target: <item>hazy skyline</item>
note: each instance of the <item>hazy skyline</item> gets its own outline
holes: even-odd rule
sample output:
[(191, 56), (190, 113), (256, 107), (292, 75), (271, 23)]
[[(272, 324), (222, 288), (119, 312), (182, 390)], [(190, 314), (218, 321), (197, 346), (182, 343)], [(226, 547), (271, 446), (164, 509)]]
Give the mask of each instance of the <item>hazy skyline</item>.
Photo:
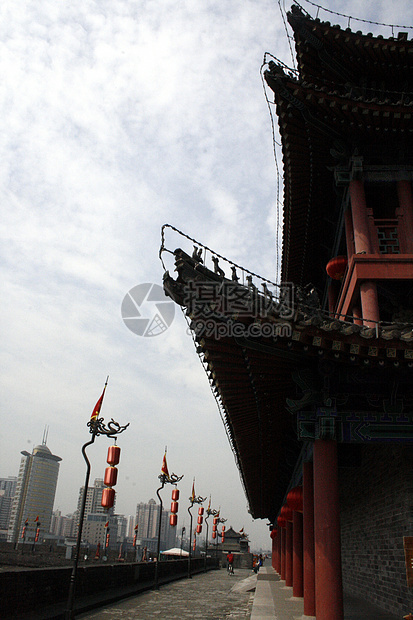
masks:
[[(167, 222), (235, 262), (271, 280), (277, 279), (277, 169), (283, 173), (280, 152), (274, 160), (271, 120), (260, 71), (266, 51), (293, 67), (280, 6), (290, 9), (291, 3), (257, 0), (219, 2), (120, 0), (103, 3), (87, 0), (57, 3), (52, 0), (3, 1), (0, 7), (0, 82), (2, 122), (0, 188), (2, 205), (0, 262), (2, 271), (1, 365), (2, 424), (0, 476), (17, 476), (21, 452), (42, 442), (45, 425), (49, 427), (47, 446), (62, 459), (54, 508), (65, 514), (75, 509), (85, 470), (80, 448), (90, 438), (86, 425), (106, 379), (110, 377), (102, 411), (103, 418), (130, 425), (117, 442), (122, 447), (116, 509), (120, 514), (135, 514), (136, 503), (155, 498), (165, 445), (170, 471), (182, 476), (179, 518), (182, 525), (195, 476), (196, 493), (209, 498), (236, 531), (245, 528), (254, 546), (271, 546), (266, 521), (252, 522), (232, 453), (211, 390), (178, 306), (169, 329), (154, 338), (138, 336), (126, 328), (121, 315), (121, 304), (128, 291), (142, 283), (162, 284), (163, 269), (158, 257), (161, 226)], [(413, 7), (407, 1), (359, 3), (330, 0), (327, 7), (345, 14), (384, 23), (413, 24)], [(91, 479), (103, 477), (109, 440), (100, 436), (87, 451), (92, 464)], [(352, 20), (351, 29), (391, 35), (391, 30)], [(347, 28), (348, 20), (319, 10), (318, 16)], [(183, 243), (174, 232), (167, 232), (167, 247), (173, 249)], [(301, 2), (310, 15), (317, 16), (317, 7)], [(170, 486), (163, 491), (165, 505), (170, 501)], [(183, 249), (193, 250), (188, 241)]]

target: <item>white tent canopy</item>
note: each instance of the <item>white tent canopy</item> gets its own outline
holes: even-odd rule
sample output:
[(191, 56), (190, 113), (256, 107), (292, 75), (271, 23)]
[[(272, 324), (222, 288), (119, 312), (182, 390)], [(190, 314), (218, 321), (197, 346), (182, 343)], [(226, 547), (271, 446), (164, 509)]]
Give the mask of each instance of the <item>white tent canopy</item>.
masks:
[(187, 557), (189, 556), (189, 553), (186, 551), (182, 549), (178, 548), (172, 548), (168, 550), (162, 552), (162, 555), (178, 556)]

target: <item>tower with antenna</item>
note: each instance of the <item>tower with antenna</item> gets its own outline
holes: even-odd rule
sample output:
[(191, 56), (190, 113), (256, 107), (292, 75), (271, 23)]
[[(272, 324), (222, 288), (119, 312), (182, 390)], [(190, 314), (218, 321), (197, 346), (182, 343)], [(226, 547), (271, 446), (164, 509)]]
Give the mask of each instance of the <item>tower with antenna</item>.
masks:
[(38, 528), (39, 532), (38, 540), (42, 540), (42, 535), (49, 533), (61, 458), (53, 454), (47, 446), (48, 426), (46, 426), (43, 433), (42, 443), (34, 447), (32, 453), (21, 451), (22, 456), (19, 469), (15, 495), (12, 503), (8, 534), (8, 541), (16, 544), (21, 540), (22, 530), (26, 526), (24, 539), (26, 543), (34, 543)]

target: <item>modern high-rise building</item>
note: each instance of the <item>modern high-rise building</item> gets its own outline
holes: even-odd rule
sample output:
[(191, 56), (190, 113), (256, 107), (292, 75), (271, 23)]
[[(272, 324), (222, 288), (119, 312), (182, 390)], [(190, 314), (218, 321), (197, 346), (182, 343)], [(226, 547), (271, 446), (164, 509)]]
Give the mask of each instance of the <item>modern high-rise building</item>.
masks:
[(54, 501), (61, 458), (51, 453), (44, 440), (42, 444), (36, 446), (31, 454), (26, 451), (20, 452), (23, 456), (21, 460), (14, 497), (11, 509), (8, 536), (8, 542), (18, 542), (23, 527), (27, 521), (25, 536), (26, 541), (34, 540), (38, 527), (40, 531), (40, 537), (44, 534), (49, 532)]
[(61, 510), (57, 510), (53, 512), (50, 529), (50, 533), (58, 537), (63, 537), (69, 538), (73, 537), (74, 523), (74, 519), (73, 515), (67, 516), (62, 515)]
[(9, 524), (11, 508), (12, 503), (16, 488), (17, 481), (17, 477), (10, 477), (6, 478), (0, 478), (0, 526), (1, 536), (6, 537)]
[[(137, 534), (142, 546), (146, 546), (150, 549), (155, 550), (157, 545), (158, 529), (160, 514), (160, 504), (157, 504), (154, 499), (150, 499), (148, 503), (141, 503), (137, 504), (136, 513), (136, 522), (138, 526)], [(169, 525), (168, 511), (162, 510), (161, 525), (161, 550), (174, 546), (176, 537), (174, 528)]]
[[(103, 530), (105, 523), (113, 517), (116, 499), (113, 507), (109, 509), (103, 508), (101, 504), (102, 495), (104, 487), (103, 479), (97, 478), (94, 482), (94, 486), (87, 488), (83, 527), (82, 534), (82, 541), (94, 544), (103, 540)], [(77, 536), (79, 521), (79, 517), (84, 491), (84, 485), (79, 489), (78, 505), (75, 514), (75, 522), (74, 535)], [(117, 527), (116, 520), (112, 523), (112, 532), (116, 541)], [(98, 531), (95, 531), (98, 523)]]

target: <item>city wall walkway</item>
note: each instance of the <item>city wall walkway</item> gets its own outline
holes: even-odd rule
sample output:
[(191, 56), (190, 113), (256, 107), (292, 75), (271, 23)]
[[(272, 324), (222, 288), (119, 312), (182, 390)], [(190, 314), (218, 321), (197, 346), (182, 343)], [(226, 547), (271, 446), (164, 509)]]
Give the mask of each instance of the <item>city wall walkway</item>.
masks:
[[(262, 620), (310, 620), (310, 616), (303, 616), (303, 600), (292, 597), (292, 589), (285, 584), (270, 566), (263, 566), (257, 576), (249, 569), (235, 569), (235, 575), (229, 575), (224, 568), (196, 575), (191, 579), (185, 579), (164, 585), (158, 590), (152, 590), (109, 606), (101, 607), (95, 611), (77, 615), (78, 619), (127, 620), (147, 620), (157, 618), (165, 620), (190, 618), (204, 620), (212, 619), (219, 620), (239, 619)], [(401, 620), (398, 616), (379, 611), (365, 602), (346, 595), (344, 620)]]

